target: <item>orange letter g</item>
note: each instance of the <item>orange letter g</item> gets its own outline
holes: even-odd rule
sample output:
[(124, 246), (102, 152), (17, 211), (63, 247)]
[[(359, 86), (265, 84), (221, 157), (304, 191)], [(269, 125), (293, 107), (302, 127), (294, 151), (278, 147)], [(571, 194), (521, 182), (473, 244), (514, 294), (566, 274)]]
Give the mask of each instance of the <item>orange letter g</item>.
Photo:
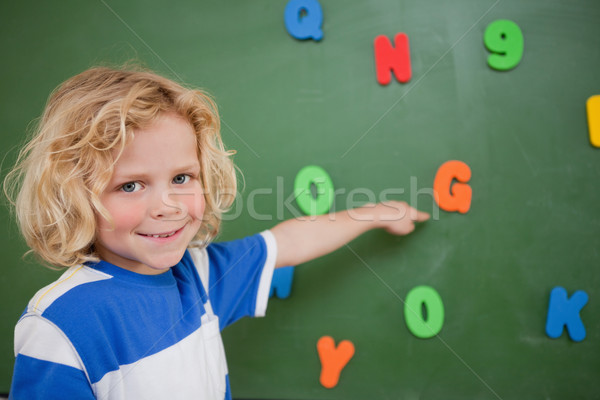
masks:
[[(460, 161), (452, 160), (446, 162), (440, 166), (435, 177), (433, 187), (435, 199), (441, 209), (451, 212), (457, 211), (461, 213), (466, 213), (470, 208), (472, 196), (472, 190), (470, 186), (465, 183), (471, 179), (471, 170), (468, 165)], [(452, 184), (453, 179), (456, 179), (459, 183)]]

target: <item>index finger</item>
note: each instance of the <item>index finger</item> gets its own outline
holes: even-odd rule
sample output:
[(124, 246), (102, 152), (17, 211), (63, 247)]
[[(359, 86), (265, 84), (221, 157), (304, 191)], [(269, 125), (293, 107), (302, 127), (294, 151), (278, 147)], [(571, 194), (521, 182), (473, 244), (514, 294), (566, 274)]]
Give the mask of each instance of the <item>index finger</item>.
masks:
[(426, 212), (420, 211), (416, 209), (413, 208), (411, 211), (411, 220), (415, 221), (416, 222), (422, 222), (426, 221), (430, 218), (430, 214)]

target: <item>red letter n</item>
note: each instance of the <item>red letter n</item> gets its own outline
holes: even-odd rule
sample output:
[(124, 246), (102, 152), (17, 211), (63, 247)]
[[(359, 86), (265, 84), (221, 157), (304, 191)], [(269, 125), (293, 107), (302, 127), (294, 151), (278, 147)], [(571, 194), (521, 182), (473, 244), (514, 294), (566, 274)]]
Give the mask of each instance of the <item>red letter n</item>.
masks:
[(408, 82), (411, 78), (411, 67), (409, 49), (409, 43), (408, 36), (404, 33), (398, 33), (395, 37), (395, 49), (392, 45), (389, 39), (383, 35), (377, 36), (374, 41), (374, 46), (376, 69), (376, 75), (378, 83), (382, 85), (386, 85), (390, 83), (391, 79), (391, 70), (393, 70), (396, 78), (399, 82), (404, 83)]

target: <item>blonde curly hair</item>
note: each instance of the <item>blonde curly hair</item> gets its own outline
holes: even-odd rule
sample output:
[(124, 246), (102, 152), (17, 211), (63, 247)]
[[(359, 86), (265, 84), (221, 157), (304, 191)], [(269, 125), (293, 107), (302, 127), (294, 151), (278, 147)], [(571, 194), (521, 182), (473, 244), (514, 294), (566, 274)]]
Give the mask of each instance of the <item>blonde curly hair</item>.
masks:
[(97, 218), (101, 216), (111, 221), (109, 213), (102, 205), (99, 196), (105, 189), (112, 175), (114, 166), (125, 146), (132, 139), (134, 130), (148, 127), (163, 113), (174, 112), (189, 122), (195, 131), (201, 172), (201, 178), (206, 200), (206, 207), (202, 225), (195, 239), (205, 244), (214, 238), (218, 232), (222, 215), (233, 203), (236, 190), (236, 175), (231, 156), (234, 152), (225, 150), (220, 134), (220, 123), (216, 104), (204, 91), (186, 88), (169, 79), (139, 68), (120, 68), (95, 67), (87, 70), (64, 82), (51, 95), (33, 137), (20, 152), (15, 166), (4, 179), (4, 191), (14, 206), (19, 227), (31, 251), (53, 266), (66, 267), (100, 260), (94, 248), (97, 230)]

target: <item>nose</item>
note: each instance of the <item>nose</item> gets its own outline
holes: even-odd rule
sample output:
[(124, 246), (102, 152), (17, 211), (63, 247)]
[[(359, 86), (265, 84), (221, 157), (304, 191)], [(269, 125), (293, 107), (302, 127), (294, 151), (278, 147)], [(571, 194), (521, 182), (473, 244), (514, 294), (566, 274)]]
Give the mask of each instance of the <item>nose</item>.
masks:
[(172, 190), (162, 190), (156, 192), (152, 197), (150, 213), (153, 219), (179, 219), (183, 217), (184, 211), (183, 205), (175, 200), (174, 191)]

